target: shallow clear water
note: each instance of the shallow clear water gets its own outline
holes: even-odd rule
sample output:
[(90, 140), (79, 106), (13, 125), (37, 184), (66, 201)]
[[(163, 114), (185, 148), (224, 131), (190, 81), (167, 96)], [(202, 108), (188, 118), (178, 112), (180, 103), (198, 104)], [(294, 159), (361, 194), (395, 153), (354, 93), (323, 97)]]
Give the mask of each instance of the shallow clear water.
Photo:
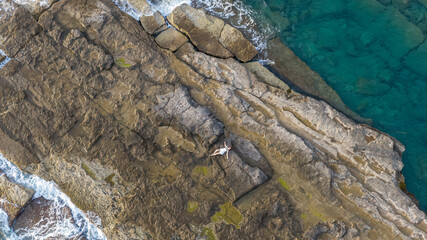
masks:
[[(410, 1), (404, 6), (384, 5), (374, 0), (238, 0), (232, 2), (219, 0), (195, 0), (195, 5), (206, 9), (215, 15), (228, 18), (237, 27), (244, 31), (262, 53), (266, 47), (266, 41), (270, 38), (277, 36), (313, 69), (321, 74), (325, 79), (340, 95), (346, 104), (362, 116), (373, 119), (374, 126), (395, 137), (405, 145), (407, 149), (403, 157), (405, 167), (403, 171), (407, 182), (407, 188), (419, 199), (422, 209), (427, 210), (427, 96), (427, 42), (425, 42), (425, 31), (427, 24), (426, 6), (415, 0)], [(101, 231), (88, 221), (84, 214), (72, 204), (68, 197), (57, 189), (55, 184), (33, 176), (24, 174), (0, 155), (0, 167), (11, 180), (28, 188), (36, 190), (36, 195), (55, 200), (58, 207), (66, 205), (71, 208), (75, 220), (77, 219), (78, 228), (60, 226), (57, 233), (70, 236), (83, 232), (91, 239), (105, 239)], [(173, 8), (183, 2), (189, 3), (191, 0), (149, 0), (150, 4), (164, 15), (168, 14)], [(127, 4), (127, 0), (111, 0), (126, 12), (137, 20), (140, 14)], [(14, 234), (8, 226), (4, 213), (0, 209), (0, 230), (14, 239)], [(261, 54), (261, 60), (268, 62), (268, 56)], [(384, 4), (390, 0), (378, 0)], [(9, 60), (0, 64), (0, 68)]]
[[(318, 72), (338, 93), (346, 104), (361, 116), (372, 119), (375, 127), (393, 136), (406, 146), (406, 151), (403, 156), (404, 167), (403, 172), (406, 179), (407, 189), (415, 195), (419, 201), (422, 209), (427, 210), (427, 46), (425, 30), (427, 26), (426, 6), (416, 0), (406, 1), (394, 5), (388, 0), (236, 0), (234, 6), (240, 6), (230, 11), (237, 15), (244, 13), (252, 18), (259, 27), (256, 31), (268, 36), (262, 40), (273, 37), (270, 31), (275, 30), (275, 34), (314, 70)], [(219, 16), (225, 12), (219, 6), (228, 4), (220, 0), (199, 0), (196, 4)]]

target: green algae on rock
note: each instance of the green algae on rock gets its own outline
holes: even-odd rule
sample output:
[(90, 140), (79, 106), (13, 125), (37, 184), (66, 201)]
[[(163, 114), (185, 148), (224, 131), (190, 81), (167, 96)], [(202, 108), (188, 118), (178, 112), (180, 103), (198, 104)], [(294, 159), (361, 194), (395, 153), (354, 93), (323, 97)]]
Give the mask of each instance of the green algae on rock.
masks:
[(114, 186), (115, 183), (113, 179), (115, 176), (115, 174), (113, 173), (109, 175), (105, 178), (104, 177), (104, 181), (105, 181), (111, 185)]
[(235, 208), (231, 202), (227, 202), (219, 206), (221, 210), (217, 212), (211, 217), (212, 221), (217, 222), (225, 221), (227, 224), (231, 224), (235, 226), (238, 230), (240, 228), (240, 224), (243, 219), (243, 218), (240, 212)]
[(199, 205), (199, 203), (195, 201), (188, 201), (187, 206), (187, 211), (191, 213), (195, 211), (195, 209), (196, 211)]
[[(0, 70), (0, 90), (4, 93), (0, 99), (0, 108), (7, 112), (0, 115), (1, 142), (12, 141), (32, 157), (21, 158), (12, 144), (0, 144), (0, 151), (7, 153), (9, 159), (25, 171), (52, 179), (82, 208), (97, 213), (102, 220), (103, 230), (109, 239), (172, 239), (195, 239), (204, 232), (205, 237), (221, 239), (291, 239), (318, 238), (325, 234), (346, 238), (376, 235), (391, 239), (398, 235), (424, 239), (425, 216), (399, 188), (397, 182), (402, 166), (400, 158), (404, 148), (398, 141), (372, 128), (354, 122), (324, 102), (300, 94), (279, 83), (277, 88), (264, 82), (278, 80), (263, 75), (269, 71), (258, 65), (255, 74), (236, 59), (220, 59), (196, 50), (190, 42), (185, 43), (175, 52), (160, 48), (137, 21), (121, 12), (108, 0), (61, 0), (42, 13), (37, 22), (43, 29), (38, 35), (31, 37), (10, 63)], [(228, 159), (224, 156), (210, 157), (211, 153), (225, 142), (232, 142), (233, 148)], [(276, 181), (279, 176), (298, 186), (288, 191)], [(124, 68), (112, 63), (119, 58), (126, 59), (124, 64), (135, 63), (132, 67)], [(94, 179), (83, 169), (82, 162), (98, 177)], [(113, 172), (115, 184), (107, 184), (108, 178)], [(192, 212), (194, 204), (187, 201), (197, 201), (198, 207)], [(373, 136), (375, 140), (367, 143), (368, 136)], [(308, 215), (304, 220), (301, 213)]]
[(120, 67), (124, 68), (128, 68), (134, 65), (135, 64), (130, 61), (124, 58), (118, 58), (115, 60), (115, 64)]
[(87, 175), (94, 180), (96, 180), (96, 176), (95, 172), (87, 165), (88, 164), (82, 163), (82, 165), (81, 165)]
[(287, 182), (282, 178), (279, 178), (278, 181), (282, 187), (286, 189), (288, 191), (292, 190), (291, 189)]
[(205, 227), (204, 226), (202, 233), (201, 232), (201, 237), (205, 239), (206, 240), (217, 240), (216, 236), (215, 235), (215, 234), (211, 228)]

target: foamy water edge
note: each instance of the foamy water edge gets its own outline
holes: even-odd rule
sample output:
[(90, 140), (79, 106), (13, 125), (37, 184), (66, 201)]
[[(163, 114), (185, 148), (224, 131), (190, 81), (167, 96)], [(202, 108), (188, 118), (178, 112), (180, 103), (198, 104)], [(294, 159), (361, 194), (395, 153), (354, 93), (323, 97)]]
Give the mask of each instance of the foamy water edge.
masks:
[[(35, 191), (33, 198), (34, 199), (41, 197), (53, 201), (53, 214), (61, 214), (60, 209), (67, 206), (71, 211), (72, 217), (75, 223), (71, 223), (70, 219), (62, 219), (54, 224), (53, 228), (47, 229), (45, 228), (50, 224), (42, 225), (36, 225), (36, 227), (26, 231), (18, 238), (11, 228), (8, 225), (8, 221), (7, 216), (3, 210), (0, 210), (0, 230), (7, 234), (10, 239), (19, 239), (27, 237), (38, 237), (35, 239), (46, 239), (50, 237), (75, 237), (81, 235), (85, 236), (88, 240), (95, 239), (106, 239), (106, 238), (100, 229), (90, 222), (83, 211), (76, 207), (68, 196), (59, 190), (58, 186), (52, 181), (47, 181), (37, 176), (24, 173), (17, 167), (0, 154), (0, 169), (7, 178), (12, 182)], [(46, 233), (48, 229), (50, 233), (47, 235), (40, 235), (40, 233)]]

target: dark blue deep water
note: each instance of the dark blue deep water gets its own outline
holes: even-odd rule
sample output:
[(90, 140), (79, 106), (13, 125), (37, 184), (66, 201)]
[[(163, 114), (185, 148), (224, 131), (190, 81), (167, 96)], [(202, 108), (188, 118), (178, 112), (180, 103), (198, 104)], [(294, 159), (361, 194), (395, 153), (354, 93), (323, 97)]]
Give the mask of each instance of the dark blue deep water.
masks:
[[(279, 0), (236, 0), (229, 4), (223, 2), (223, 7), (216, 1), (206, 0), (198, 5), (206, 8), (220, 16), (228, 12), (229, 18), (236, 23), (240, 21), (241, 27), (251, 21), (243, 16), (250, 15), (257, 22), (258, 30), (269, 38), (278, 37), (314, 70), (318, 72), (338, 93), (346, 104), (360, 115), (373, 120), (373, 126), (393, 136), (406, 146), (406, 151), (403, 156), (404, 167), (403, 171), (406, 181), (407, 189), (417, 197), (423, 210), (427, 210), (427, 46), (426, 38), (427, 28), (427, 0)], [(230, 14), (234, 11), (244, 11), (246, 14)], [(231, 5), (238, 6), (240, 10), (228, 9)], [(266, 39), (258, 39), (260, 46)]]

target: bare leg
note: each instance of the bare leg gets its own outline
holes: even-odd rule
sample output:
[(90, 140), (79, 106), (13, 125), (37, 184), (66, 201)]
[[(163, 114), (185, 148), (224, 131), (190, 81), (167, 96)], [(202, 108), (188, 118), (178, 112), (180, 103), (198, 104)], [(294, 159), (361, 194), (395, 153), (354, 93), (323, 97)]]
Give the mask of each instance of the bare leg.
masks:
[(211, 156), (215, 156), (220, 154), (220, 152), (218, 148), (217, 150), (213, 151), (215, 152), (211, 154)]

